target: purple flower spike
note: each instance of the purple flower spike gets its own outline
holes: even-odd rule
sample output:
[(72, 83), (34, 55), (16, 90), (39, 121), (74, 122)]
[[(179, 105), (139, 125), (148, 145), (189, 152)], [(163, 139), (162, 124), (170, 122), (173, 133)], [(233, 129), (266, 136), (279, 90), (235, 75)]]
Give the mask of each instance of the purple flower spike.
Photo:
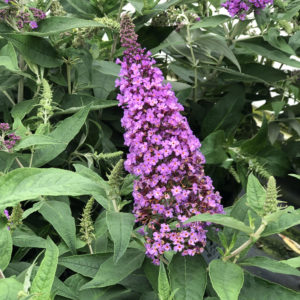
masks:
[[(137, 42), (137, 36), (134, 31), (134, 26), (129, 16), (125, 15), (122, 19), (120, 32), (122, 46), (126, 48), (122, 62), (118, 58), (117, 63), (121, 64), (120, 79), (116, 83), (120, 90), (118, 97), (119, 104), (124, 110), (124, 115), (121, 121), (126, 131), (124, 135), (125, 143), (129, 148), (129, 153), (125, 162), (125, 167), (127, 171), (140, 177), (134, 183), (134, 213), (137, 221), (145, 225), (146, 253), (155, 264), (159, 264), (159, 258), (164, 252), (172, 250), (185, 255), (194, 255), (202, 252), (206, 242), (206, 224), (201, 222), (182, 224), (193, 216), (203, 213), (223, 213), (223, 208), (220, 202), (221, 198), (218, 192), (215, 192), (210, 177), (205, 176), (203, 166), (205, 159), (199, 149), (201, 145), (190, 129), (186, 117), (182, 116), (183, 107), (176, 98), (170, 84), (163, 84), (164, 78), (160, 69), (154, 66), (155, 60), (151, 58), (151, 53), (144, 50)], [(169, 225), (174, 222), (179, 222), (175, 228)]]

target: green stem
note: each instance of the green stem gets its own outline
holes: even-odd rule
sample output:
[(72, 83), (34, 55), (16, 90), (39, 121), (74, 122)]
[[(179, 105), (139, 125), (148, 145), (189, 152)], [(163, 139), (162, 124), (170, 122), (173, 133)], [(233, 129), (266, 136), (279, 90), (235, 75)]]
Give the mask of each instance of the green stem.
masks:
[(66, 65), (67, 67), (67, 78), (68, 90), (68, 94), (72, 94), (71, 78), (71, 66), (68, 62)]
[(198, 79), (197, 62), (195, 56), (193, 48), (192, 37), (191, 38), (190, 25), (189, 21), (186, 17), (187, 22), (188, 20), (187, 27), (187, 43), (190, 49), (190, 51), (192, 59), (192, 66), (194, 70), (194, 87), (193, 85), (194, 93), (193, 97), (195, 103), (197, 101), (197, 97)]
[[(24, 97), (24, 77), (23, 77), (19, 80), (18, 87), (18, 93), (17, 102), (19, 103), (23, 101)], [(23, 58), (21, 55), (19, 58), (19, 66), (22, 72), (24, 69), (25, 63)]]
[(11, 103), (14, 107), (15, 106), (15, 102), (14, 101), (8, 93), (4, 90), (3, 93), (8, 99)]
[(32, 166), (33, 161), (34, 149), (34, 145), (31, 149), (31, 155), (30, 157), (29, 168), (33, 167)]
[(20, 168), (24, 168), (23, 164), (22, 164), (18, 158), (16, 157), (15, 159)]
[[(110, 58), (111, 62), (113, 60), (116, 49), (117, 44), (118, 40), (118, 35), (114, 33), (113, 36), (113, 44), (111, 49)], [(121, 0), (120, 4), (117, 18), (117, 22), (120, 23), (122, 9), (123, 7), (123, 2), (125, 1)]]
[(226, 261), (233, 257), (237, 256), (238, 255), (252, 244), (258, 240), (265, 229), (267, 225), (267, 223), (263, 220), (262, 219), (262, 223), (256, 232), (250, 236), (250, 238), (243, 244), (238, 248), (231, 253), (230, 255), (226, 256), (225, 256), (223, 260)]

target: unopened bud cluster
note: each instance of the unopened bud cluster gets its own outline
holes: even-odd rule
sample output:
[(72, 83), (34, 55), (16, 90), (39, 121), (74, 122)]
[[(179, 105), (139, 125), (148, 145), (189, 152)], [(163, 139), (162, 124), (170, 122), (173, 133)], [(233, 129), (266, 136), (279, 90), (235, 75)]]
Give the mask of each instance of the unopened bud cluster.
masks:
[(157, 16), (153, 17), (152, 21), (152, 25), (155, 26), (165, 27), (170, 26), (176, 26), (180, 28), (182, 26), (186, 24), (187, 20), (191, 23), (196, 22), (200, 20), (200, 18), (195, 12), (187, 10), (185, 10), (185, 6), (177, 7), (173, 6), (161, 13)]
[(53, 114), (53, 109), (52, 100), (53, 96), (51, 88), (47, 80), (43, 78), (42, 83), (42, 87), (43, 89), (40, 102), (39, 101), (39, 106), (37, 116), (42, 119), (44, 124), (48, 124), (49, 120), (49, 119)]

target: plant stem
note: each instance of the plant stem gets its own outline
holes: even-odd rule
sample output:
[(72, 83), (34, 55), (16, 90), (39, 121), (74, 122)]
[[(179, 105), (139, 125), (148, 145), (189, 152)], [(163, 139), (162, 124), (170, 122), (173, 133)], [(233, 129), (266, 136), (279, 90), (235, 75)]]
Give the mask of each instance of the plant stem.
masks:
[(4, 275), (2, 270), (0, 268), (0, 279), (5, 279), (5, 275)]
[(67, 78), (68, 90), (68, 94), (72, 94), (71, 78), (71, 66), (68, 62), (66, 65), (67, 67)]
[(8, 93), (4, 90), (3, 93), (8, 99), (11, 103), (14, 107), (15, 106), (15, 102), (14, 101)]
[(31, 154), (30, 158), (29, 167), (30, 169), (32, 167), (33, 159), (34, 149), (34, 145), (31, 149)]
[[(23, 101), (24, 97), (24, 77), (23, 77), (19, 80), (18, 87), (18, 95), (17, 102), (19, 103)], [(19, 56), (19, 66), (21, 70), (22, 71), (23, 71), (25, 64), (24, 60), (22, 56)]]
[(90, 243), (88, 243), (88, 247), (90, 252), (90, 254), (94, 254), (92, 247)]
[(193, 99), (194, 97), (194, 102), (198, 101), (197, 100), (197, 93), (198, 81), (198, 77), (197, 64), (195, 56), (193, 49), (192, 39), (190, 29), (190, 25), (189, 21), (186, 16), (187, 24), (187, 43), (190, 49), (190, 51), (192, 59), (192, 66), (194, 70), (194, 87), (193, 85), (194, 92)]
[[(110, 58), (111, 62), (113, 60), (116, 49), (117, 44), (118, 40), (118, 35), (114, 33), (113, 36), (113, 44), (111, 49)], [(122, 9), (123, 7), (123, 2), (125, 1), (121, 0), (120, 4), (117, 18), (117, 22), (120, 23)]]
[(23, 164), (22, 164), (18, 158), (16, 157), (15, 159), (20, 168), (24, 168)]
[(255, 233), (251, 235), (249, 239), (243, 244), (238, 248), (235, 250), (229, 255), (223, 258), (225, 259), (222, 260), (226, 261), (233, 257), (238, 255), (247, 248), (254, 242), (259, 239), (261, 234), (265, 229), (267, 225), (267, 223), (263, 220), (262, 219), (262, 223)]

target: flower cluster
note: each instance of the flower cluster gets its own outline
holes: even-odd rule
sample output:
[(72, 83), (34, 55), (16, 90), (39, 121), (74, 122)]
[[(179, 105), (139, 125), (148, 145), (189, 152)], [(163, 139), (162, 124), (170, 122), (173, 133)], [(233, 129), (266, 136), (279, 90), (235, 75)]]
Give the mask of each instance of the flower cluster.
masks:
[(45, 19), (46, 15), (45, 14), (42, 10), (35, 8), (29, 8), (29, 11), (20, 11), (18, 15), (17, 16), (17, 25), (19, 29), (22, 29), (27, 23), (32, 29), (36, 29), (38, 26), (37, 22), (40, 20)]
[[(140, 177), (134, 183), (134, 212), (137, 222), (141, 222), (144, 226), (146, 254), (151, 258), (155, 264), (159, 264), (159, 257), (166, 251), (172, 250), (187, 255), (194, 255), (202, 252), (206, 242), (206, 223), (198, 222), (183, 224), (191, 217), (205, 212), (212, 213), (223, 213), (223, 208), (220, 202), (221, 196), (215, 191), (210, 178), (204, 174), (203, 165), (205, 158), (199, 150), (200, 142), (193, 134), (185, 117), (180, 114), (183, 108), (175, 96), (170, 84), (163, 84), (164, 78), (160, 69), (154, 66), (155, 60), (151, 58), (151, 53), (141, 48), (137, 41), (137, 36), (134, 31), (134, 26), (129, 16), (123, 16), (121, 23), (121, 43), (125, 48), (123, 61), (117, 60), (121, 66), (120, 79), (116, 83), (120, 90), (118, 97), (119, 104), (124, 110), (124, 115), (121, 122), (126, 131), (124, 135), (125, 143), (129, 148), (129, 153), (125, 162), (125, 169), (131, 173)], [(175, 222), (177, 226), (171, 226)]]
[(244, 20), (247, 14), (248, 14), (253, 10), (261, 10), (265, 8), (267, 4), (272, 4), (274, 0), (227, 0), (227, 1), (221, 4), (221, 5), (227, 9), (231, 17), (233, 17), (237, 16), (242, 20)]
[(12, 149), (18, 140), (20, 140), (20, 137), (16, 135), (14, 134), (16, 133), (8, 133), (8, 132), (10, 129), (10, 127), (8, 123), (0, 123), (0, 133), (1, 131), (0, 140), (0, 150), (8, 150)]
[[(15, 24), (15, 25), (19, 30), (24, 28), (27, 24), (31, 29), (35, 29), (38, 28), (38, 21), (39, 21), (46, 18), (46, 14), (41, 10), (33, 7), (25, 7), (21, 8), (17, 5), (14, 5), (7, 8), (0, 10), (0, 18), (5, 21), (9, 24)], [(6, 3), (13, 2), (10, 0), (5, 0)]]

